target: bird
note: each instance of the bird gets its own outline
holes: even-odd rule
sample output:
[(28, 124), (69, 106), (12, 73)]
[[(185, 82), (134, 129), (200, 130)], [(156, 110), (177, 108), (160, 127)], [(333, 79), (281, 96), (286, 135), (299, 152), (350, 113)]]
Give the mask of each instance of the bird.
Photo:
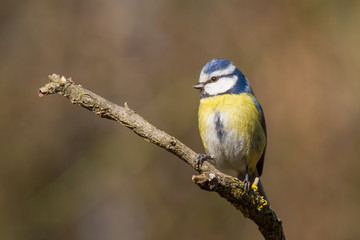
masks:
[(267, 135), (265, 119), (263, 110), (254, 93), (248, 80), (242, 72), (229, 60), (222, 58), (217, 58), (207, 62), (200, 72), (199, 82), (192, 87), (200, 90), (200, 102), (198, 112), (198, 123), (200, 135), (206, 154), (198, 154), (197, 164), (201, 165), (204, 161), (209, 160), (222, 172), (230, 171), (235, 172), (238, 179), (243, 180), (245, 189), (249, 191), (251, 184), (257, 186), (259, 193), (268, 201), (266, 194), (260, 180), (263, 170), (265, 154), (267, 143)]

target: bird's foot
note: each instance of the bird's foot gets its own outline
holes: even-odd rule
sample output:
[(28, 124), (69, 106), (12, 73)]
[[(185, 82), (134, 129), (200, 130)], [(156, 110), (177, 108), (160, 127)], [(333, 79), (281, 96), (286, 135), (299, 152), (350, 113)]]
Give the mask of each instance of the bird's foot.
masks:
[(248, 166), (246, 166), (246, 172), (244, 182), (244, 190), (247, 192), (249, 192), (251, 185), (250, 181), (249, 181)]
[(208, 155), (204, 154), (199, 154), (197, 158), (196, 163), (195, 163), (197, 168), (201, 167), (203, 163), (207, 160), (211, 159), (212, 158)]
[(245, 179), (244, 182), (244, 190), (247, 192), (249, 192), (251, 184), (249, 180), (247, 179)]

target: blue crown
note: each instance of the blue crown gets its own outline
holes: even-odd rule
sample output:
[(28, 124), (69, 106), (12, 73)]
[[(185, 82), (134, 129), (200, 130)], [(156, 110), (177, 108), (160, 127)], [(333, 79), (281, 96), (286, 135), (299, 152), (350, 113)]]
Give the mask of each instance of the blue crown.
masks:
[(210, 61), (203, 67), (202, 72), (208, 74), (215, 71), (225, 69), (231, 65), (232, 63), (232, 62), (226, 59), (222, 58), (218, 59), (214, 59)]
[[(236, 75), (238, 79), (235, 86), (229, 91), (226, 93), (235, 94), (241, 93), (243, 92), (247, 92), (253, 94), (253, 92), (249, 82), (245, 76), (239, 69), (235, 67), (233, 72), (229, 73), (228, 73), (224, 76)], [(223, 58), (218, 58), (220, 59), (214, 59), (210, 61), (203, 67), (202, 72), (209, 75), (213, 72), (220, 70), (224, 70), (230, 66), (231, 65), (233, 65), (231, 61), (228, 60)]]

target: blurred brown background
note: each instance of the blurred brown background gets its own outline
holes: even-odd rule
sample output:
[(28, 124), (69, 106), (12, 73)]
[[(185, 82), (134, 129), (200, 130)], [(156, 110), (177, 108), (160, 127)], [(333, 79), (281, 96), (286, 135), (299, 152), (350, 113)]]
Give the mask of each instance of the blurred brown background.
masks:
[(52, 96), (39, 99), (36, 90), (47, 81), (47, 75), (55, 72), (72, 78), (77, 83), (121, 105), (125, 102), (157, 127), (175, 136), (198, 152), (203, 152), (197, 128), (197, 112), (199, 93), (190, 87), (198, 81), (199, 72), (205, 63), (212, 58), (225, 57), (231, 60), (247, 75), (266, 114), (269, 141), (263, 181), (274, 208), (282, 220), (288, 239), (359, 239), (360, 187), (359, 166), (360, 144), (359, 125), (360, 93), (360, 1), (354, 1), (231, 1), (102, 0), (54, 1), (37, 0), (3, 0), (0, 4), (0, 73), (1, 125), (0, 150), (0, 239), (24, 240), (67, 239), (85, 240), (146, 239), (262, 239), (257, 227), (216, 194), (203, 191), (190, 181), (195, 172), (171, 154), (142, 140), (130, 131), (114, 122), (102, 119), (59, 96)]

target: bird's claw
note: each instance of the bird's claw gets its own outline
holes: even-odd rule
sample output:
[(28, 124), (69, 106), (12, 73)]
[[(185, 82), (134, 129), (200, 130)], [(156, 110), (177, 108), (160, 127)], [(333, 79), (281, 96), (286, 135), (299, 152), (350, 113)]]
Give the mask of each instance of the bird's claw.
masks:
[(247, 193), (250, 189), (251, 184), (250, 181), (247, 179), (245, 179), (244, 182), (244, 189)]
[(247, 192), (249, 192), (251, 185), (250, 181), (249, 180), (248, 166), (246, 166), (246, 172), (244, 182), (244, 190)]
[(201, 167), (206, 160), (210, 159), (212, 158), (208, 155), (204, 154), (199, 154), (197, 158), (195, 163), (197, 168)]

